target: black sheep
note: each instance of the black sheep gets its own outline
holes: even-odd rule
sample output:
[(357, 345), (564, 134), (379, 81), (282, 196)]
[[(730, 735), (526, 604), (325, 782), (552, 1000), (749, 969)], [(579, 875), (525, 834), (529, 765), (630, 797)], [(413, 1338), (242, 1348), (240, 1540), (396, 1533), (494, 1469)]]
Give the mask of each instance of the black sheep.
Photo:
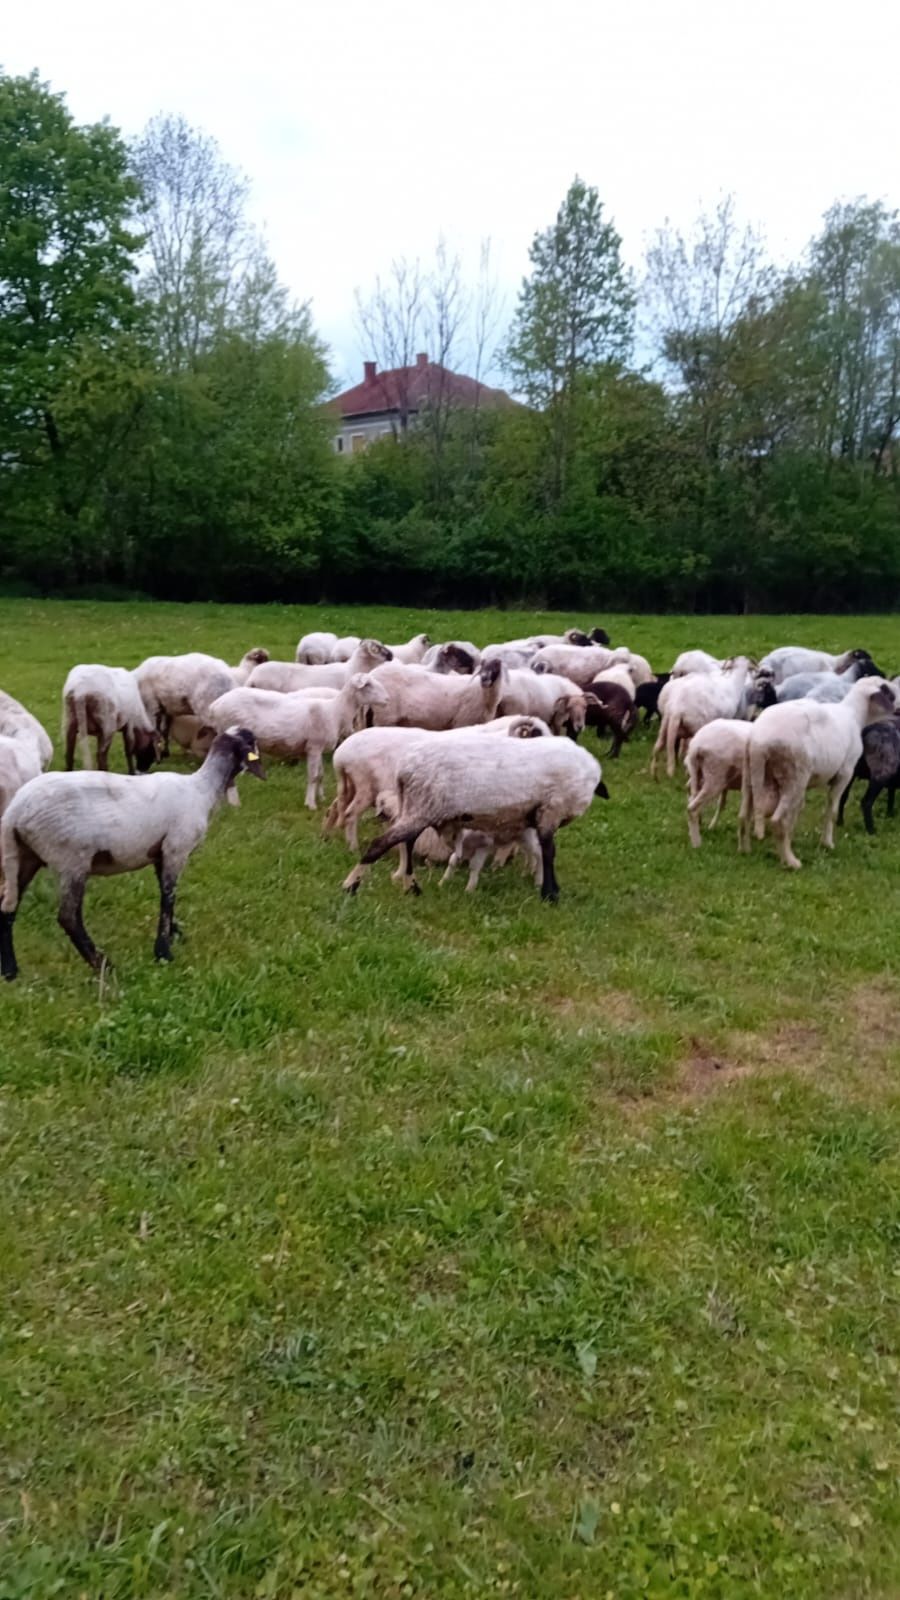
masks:
[(612, 742), (609, 754), (611, 758), (618, 758), (623, 741), (627, 739), (637, 722), (637, 714), (633, 700), (624, 687), (618, 683), (599, 680), (592, 683), (586, 694), (586, 725), (594, 728), (599, 739), (605, 732), (610, 734)]
[(669, 680), (671, 675), (667, 672), (659, 674), (653, 679), (638, 686), (635, 696), (635, 706), (636, 710), (644, 709), (644, 725), (650, 722), (654, 715), (659, 715), (658, 706), (658, 701), (661, 690)]
[(867, 781), (868, 786), (860, 804), (866, 829), (869, 834), (875, 834), (873, 815), (874, 802), (884, 789), (888, 790), (888, 816), (894, 816), (896, 790), (900, 783), (900, 713), (868, 725), (862, 731), (863, 753), (858, 762), (854, 773), (841, 798), (837, 820), (843, 823), (845, 806), (854, 780), (859, 778)]

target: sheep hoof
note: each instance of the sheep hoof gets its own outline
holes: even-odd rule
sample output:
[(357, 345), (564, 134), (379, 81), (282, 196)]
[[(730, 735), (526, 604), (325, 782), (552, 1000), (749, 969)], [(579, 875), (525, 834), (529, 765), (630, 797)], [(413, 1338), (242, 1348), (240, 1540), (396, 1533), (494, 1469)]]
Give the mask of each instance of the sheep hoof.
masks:
[(416, 880), (412, 878), (407, 886), (406, 892), (415, 896), (420, 896), (422, 891)]
[(4, 981), (8, 982), (12, 982), (16, 980), (18, 975), (18, 968), (15, 968), (2, 974)]
[(172, 962), (172, 957), (171, 949), (168, 944), (161, 941), (157, 941), (154, 947), (154, 956), (157, 961)]

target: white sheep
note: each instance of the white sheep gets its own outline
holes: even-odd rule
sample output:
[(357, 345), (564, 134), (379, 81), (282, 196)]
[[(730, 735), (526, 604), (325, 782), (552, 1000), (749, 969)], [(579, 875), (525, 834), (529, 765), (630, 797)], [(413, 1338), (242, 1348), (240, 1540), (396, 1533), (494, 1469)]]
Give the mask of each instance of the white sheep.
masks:
[(526, 669), (507, 670), (506, 682), (496, 710), (500, 716), (512, 714), (538, 717), (548, 724), (554, 734), (567, 734), (575, 739), (584, 730), (587, 712), (587, 696), (571, 679), (552, 673), (537, 674)]
[(568, 677), (582, 689), (587, 689), (598, 673), (609, 667), (627, 660), (631, 653), (622, 646), (614, 650), (599, 645), (577, 646), (568, 645), (545, 645), (536, 652), (531, 669), (537, 672), (549, 671)]
[(507, 676), (501, 662), (495, 661), (483, 666), (473, 675), (435, 673), (424, 666), (407, 666), (391, 662), (379, 669), (378, 680), (388, 691), (388, 700), (373, 710), (372, 725), (415, 727), (435, 731), (493, 720), (507, 684)]
[(559, 889), (554, 871), (556, 829), (585, 812), (595, 793), (606, 794), (599, 763), (586, 751), (566, 739), (479, 738), (476, 734), (457, 740), (435, 739), (416, 744), (398, 768), (397, 782), (400, 810), (393, 827), (371, 844), (344, 883), (345, 890), (355, 892), (369, 867), (390, 850), (402, 845), (404, 852), (403, 882), (408, 890), (419, 892), (413, 873), (413, 846), (426, 827), (482, 830), (499, 844), (520, 838), (528, 827), (536, 830), (543, 858), (542, 898), (557, 900)]
[(655, 778), (658, 757), (665, 749), (667, 775), (673, 777), (678, 752), (701, 727), (717, 718), (747, 717), (752, 689), (753, 663), (746, 657), (737, 657), (716, 672), (701, 671), (670, 680), (661, 691), (658, 702), (661, 718), (659, 734), (651, 757), (650, 772)]
[(591, 683), (611, 683), (618, 684), (622, 687), (633, 703), (635, 698), (636, 686), (630, 663), (623, 662), (614, 664), (603, 669), (595, 676)]
[(254, 736), (247, 729), (234, 729), (216, 739), (202, 767), (192, 774), (158, 773), (139, 778), (100, 772), (50, 773), (36, 777), (16, 793), (0, 823), (0, 856), (4, 885), (0, 908), (0, 975), (10, 981), (18, 975), (12, 932), (16, 914), (29, 883), (41, 867), (48, 866), (58, 874), (60, 889), (58, 921), (81, 956), (97, 971), (105, 960), (85, 929), (82, 911), (86, 881), (93, 875), (108, 876), (154, 866), (160, 889), (160, 914), (154, 952), (158, 960), (170, 960), (177, 880), (191, 853), (205, 836), (213, 808), (225, 797), (238, 804), (235, 778), (245, 770), (263, 777)]
[(160, 655), (147, 658), (133, 671), (147, 712), (164, 741), (163, 755), (168, 755), (170, 724), (175, 717), (192, 716), (203, 717), (211, 702), (230, 689), (247, 681), (254, 670), (268, 658), (266, 650), (256, 647), (246, 653), (236, 668), (221, 659), (199, 651), (177, 655)]
[(333, 764), (337, 785), (337, 794), (324, 820), (323, 831), (328, 832), (344, 828), (348, 848), (357, 851), (359, 822), (371, 808), (384, 807), (386, 815), (393, 815), (397, 808), (394, 801), (398, 765), (418, 742), (431, 738), (453, 739), (473, 734), (524, 737), (550, 736), (550, 729), (545, 722), (532, 716), (506, 715), (482, 724), (444, 731), (438, 735), (416, 727), (372, 727), (352, 734), (335, 751)]
[(696, 848), (701, 844), (700, 820), (703, 809), (715, 801), (716, 808), (708, 827), (713, 828), (721, 815), (728, 792), (741, 792), (745, 751), (753, 724), (745, 720), (716, 718), (697, 731), (690, 740), (685, 759), (689, 782), (688, 825), (691, 844)]
[(414, 636), (406, 643), (389, 646), (393, 659), (403, 664), (418, 664), (422, 662), (427, 652), (430, 648), (431, 642), (427, 633), (421, 633)]
[(354, 674), (339, 692), (326, 698), (318, 698), (301, 692), (284, 694), (247, 687), (230, 691), (210, 707), (208, 715), (212, 726), (222, 729), (237, 721), (252, 725), (261, 749), (265, 752), (284, 759), (294, 760), (305, 756), (307, 763), (307, 784), (305, 804), (314, 811), (323, 792), (322, 764), (324, 754), (332, 751), (350, 730), (360, 708), (376, 708), (389, 698), (375, 674)]
[(33, 778), (39, 776), (42, 770), (38, 740), (29, 732), (24, 730), (15, 735), (0, 735), (0, 819), (16, 793)]
[(846, 697), (836, 705), (801, 699), (766, 708), (752, 725), (744, 762), (739, 845), (744, 852), (750, 849), (749, 827), (752, 816), (756, 838), (764, 838), (766, 821), (770, 819), (783, 866), (796, 870), (801, 864), (792, 850), (792, 835), (809, 786), (828, 787), (822, 840), (826, 848), (834, 848), (834, 825), (842, 793), (850, 781), (863, 750), (862, 729), (867, 724), (890, 716), (896, 709), (895, 691), (882, 678), (866, 677), (855, 683)]
[(670, 671), (670, 678), (677, 678), (700, 672), (713, 673), (718, 671), (725, 665), (723, 658), (717, 658), (703, 650), (696, 649), (682, 652), (678, 655)]
[(19, 702), (7, 693), (0, 691), (0, 734), (12, 738), (24, 735), (36, 742), (42, 769), (48, 767), (53, 757), (53, 746), (42, 724)]
[(390, 648), (375, 639), (362, 639), (348, 661), (318, 665), (309, 665), (276, 661), (269, 661), (252, 672), (248, 680), (248, 687), (276, 692), (289, 693), (305, 688), (342, 688), (353, 675), (360, 673), (369, 673), (392, 659)]
[(359, 636), (348, 635), (338, 638), (332, 649), (328, 659), (330, 663), (349, 661), (361, 641)]
[(82, 764), (89, 769), (92, 764), (89, 739), (96, 738), (97, 764), (101, 771), (107, 771), (110, 748), (115, 734), (121, 732), (129, 774), (146, 771), (159, 756), (160, 742), (154, 723), (147, 710), (134, 674), (126, 669), (98, 664), (79, 664), (70, 670), (63, 688), (63, 734), (66, 771), (72, 771), (76, 745), (80, 744)]
[(332, 632), (312, 632), (303, 636), (298, 642), (295, 652), (295, 662), (309, 665), (323, 665), (335, 659), (333, 652), (338, 643), (338, 636)]
[(760, 669), (770, 676), (777, 687), (788, 677), (798, 673), (831, 671), (839, 673), (845, 671), (853, 662), (861, 662), (866, 674), (877, 674), (877, 669), (868, 652), (861, 649), (849, 650), (837, 655), (804, 647), (784, 646), (776, 649), (763, 656), (759, 663)]
[(456, 640), (430, 646), (421, 659), (421, 665), (429, 670), (441, 673), (450, 673), (471, 674), (477, 671), (481, 661), (481, 651), (469, 641)]

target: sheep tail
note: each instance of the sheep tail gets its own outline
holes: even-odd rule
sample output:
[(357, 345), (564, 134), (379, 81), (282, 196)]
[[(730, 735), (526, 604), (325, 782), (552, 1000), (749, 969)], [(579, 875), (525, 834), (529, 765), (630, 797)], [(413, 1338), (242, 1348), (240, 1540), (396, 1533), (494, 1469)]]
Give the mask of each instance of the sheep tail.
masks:
[(85, 769), (90, 769), (94, 766), (87, 725), (87, 712), (84, 698), (79, 696), (75, 701), (77, 736), (83, 765)]
[(766, 751), (750, 740), (745, 764), (749, 759), (749, 780), (755, 835), (757, 839), (764, 839), (766, 817), (773, 809), (769, 804), (769, 797), (766, 780)]

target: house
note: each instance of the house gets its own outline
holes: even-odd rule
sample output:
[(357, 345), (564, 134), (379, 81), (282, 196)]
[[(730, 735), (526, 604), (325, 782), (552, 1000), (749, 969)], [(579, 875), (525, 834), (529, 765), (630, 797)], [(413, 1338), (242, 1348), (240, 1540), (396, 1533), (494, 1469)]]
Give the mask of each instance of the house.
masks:
[(402, 435), (427, 407), (478, 408), (512, 408), (517, 403), (504, 391), (487, 385), (429, 360), (426, 353), (419, 353), (414, 365), (378, 372), (376, 361), (364, 361), (364, 381), (338, 395), (330, 404), (340, 418), (339, 430), (333, 439), (336, 453), (353, 453), (366, 449), (372, 441), (381, 437)]

